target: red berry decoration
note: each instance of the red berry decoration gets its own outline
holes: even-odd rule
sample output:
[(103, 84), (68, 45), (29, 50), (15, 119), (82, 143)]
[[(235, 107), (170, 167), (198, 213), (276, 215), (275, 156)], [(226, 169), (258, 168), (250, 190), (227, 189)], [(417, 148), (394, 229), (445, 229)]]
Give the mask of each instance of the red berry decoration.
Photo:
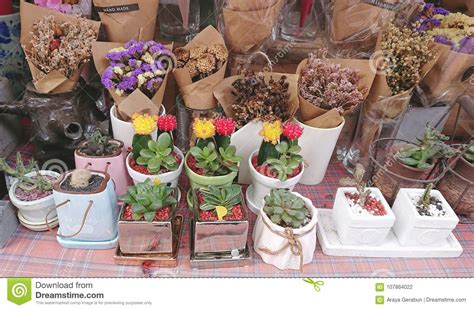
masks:
[(53, 39), (50, 43), (50, 51), (53, 51), (59, 48), (61, 41), (58, 39)]
[(216, 119), (214, 123), (216, 130), (217, 133), (222, 136), (229, 136), (234, 132), (235, 128), (235, 124), (232, 118), (231, 117), (225, 118), (226, 117), (221, 117)]
[(175, 116), (173, 115), (164, 115), (159, 117), (157, 122), (157, 126), (160, 131), (164, 131), (169, 132), (175, 130), (177, 127), (177, 121)]
[(298, 124), (291, 122), (287, 122), (282, 125), (283, 133), (283, 135), (287, 138), (291, 140), (297, 139), (301, 136), (303, 132), (303, 128), (298, 125)]

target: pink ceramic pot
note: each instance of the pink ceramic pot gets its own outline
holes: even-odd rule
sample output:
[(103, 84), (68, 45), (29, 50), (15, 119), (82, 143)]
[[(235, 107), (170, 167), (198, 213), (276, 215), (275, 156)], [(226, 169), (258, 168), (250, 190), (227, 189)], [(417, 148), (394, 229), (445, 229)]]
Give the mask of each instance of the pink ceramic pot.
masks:
[(79, 150), (81, 146), (85, 141), (81, 143), (74, 153), (76, 168), (87, 168), (88, 170), (105, 171), (110, 175), (115, 185), (115, 189), (117, 197), (127, 192), (127, 187), (133, 183), (127, 172), (125, 164), (125, 159), (126, 155), (121, 141), (117, 140), (111, 140), (111, 142), (117, 143), (118, 147), (117, 152), (111, 155), (103, 157), (91, 156), (81, 153)]

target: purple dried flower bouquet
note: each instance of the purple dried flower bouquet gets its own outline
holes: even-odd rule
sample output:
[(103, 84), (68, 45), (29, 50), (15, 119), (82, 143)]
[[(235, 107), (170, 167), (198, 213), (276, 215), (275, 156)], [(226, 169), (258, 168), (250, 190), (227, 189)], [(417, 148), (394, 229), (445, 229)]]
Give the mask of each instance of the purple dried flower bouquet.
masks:
[(161, 86), (167, 73), (175, 67), (175, 62), (174, 57), (171, 51), (163, 45), (154, 41), (141, 42), (136, 40), (131, 40), (122, 47), (112, 49), (107, 53), (106, 57), (109, 62), (109, 66), (104, 71), (101, 78), (103, 86), (119, 96), (126, 96), (138, 89), (151, 99)]
[(365, 97), (362, 92), (358, 89), (359, 79), (359, 75), (357, 71), (351, 68), (342, 68), (341, 65), (332, 63), (326, 58), (326, 52), (321, 50), (320, 55), (310, 54), (306, 65), (302, 70), (299, 85), (299, 92), (300, 96), (316, 107), (326, 110), (337, 109), (340, 114), (354, 107), (363, 102)]
[(452, 13), (442, 8), (436, 7), (432, 2), (424, 5), (423, 11), (416, 16), (416, 24), (418, 32), (425, 32), (433, 38), (435, 42), (450, 46), (453, 51), (466, 54), (474, 54), (474, 18), (461, 13)]

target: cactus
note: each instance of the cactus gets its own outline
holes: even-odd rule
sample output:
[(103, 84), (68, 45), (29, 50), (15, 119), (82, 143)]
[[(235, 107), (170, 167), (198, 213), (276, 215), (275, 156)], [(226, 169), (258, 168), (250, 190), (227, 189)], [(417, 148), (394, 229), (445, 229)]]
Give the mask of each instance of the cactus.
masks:
[(263, 210), (274, 224), (285, 227), (291, 227), (295, 229), (301, 227), (309, 213), (309, 211), (306, 207), (303, 199), (284, 189), (272, 189), (269, 195), (264, 198), (265, 204)]
[(121, 196), (120, 198), (124, 203), (132, 206), (132, 217), (135, 221), (139, 221), (143, 219), (151, 223), (154, 219), (157, 211), (165, 207), (170, 207), (176, 204), (177, 200), (173, 194), (175, 189), (169, 187), (164, 184), (158, 184), (160, 185), (153, 184), (149, 179), (146, 181), (129, 187), (127, 193)]
[(371, 191), (370, 190), (366, 188), (366, 183), (364, 179), (365, 172), (365, 168), (361, 164), (357, 164), (354, 170), (353, 174), (353, 178), (345, 178), (341, 179), (339, 183), (344, 186), (355, 186), (357, 190), (359, 195), (358, 204), (362, 207), (364, 207), (367, 199), (370, 195)]
[(227, 214), (237, 204), (241, 203), (241, 186), (236, 184), (226, 187), (220, 187), (212, 186), (205, 188), (199, 190), (202, 194), (204, 198), (204, 203), (200, 206), (200, 210), (209, 211), (215, 210), (219, 206), (223, 207), (227, 210)]
[(89, 184), (92, 174), (89, 170), (83, 169), (75, 169), (71, 174), (71, 176), (70, 185), (75, 188), (86, 188)]
[(425, 208), (429, 208), (431, 200), (431, 192), (433, 188), (433, 184), (431, 182), (426, 188), (419, 200), (418, 203), (419, 206), (423, 206)]
[(146, 166), (150, 173), (159, 173), (162, 167), (163, 167), (170, 171), (175, 171), (178, 167), (178, 163), (174, 155), (172, 154), (173, 150), (173, 146), (171, 137), (169, 133), (163, 131), (160, 135), (156, 141), (150, 140), (147, 144), (147, 148), (141, 149), (140, 154), (136, 161), (138, 165)]
[(85, 154), (89, 156), (105, 156), (112, 155), (117, 149), (117, 144), (112, 142), (109, 136), (103, 134), (98, 128), (95, 132), (86, 136), (87, 139), (83, 146), (79, 150), (80, 152)]

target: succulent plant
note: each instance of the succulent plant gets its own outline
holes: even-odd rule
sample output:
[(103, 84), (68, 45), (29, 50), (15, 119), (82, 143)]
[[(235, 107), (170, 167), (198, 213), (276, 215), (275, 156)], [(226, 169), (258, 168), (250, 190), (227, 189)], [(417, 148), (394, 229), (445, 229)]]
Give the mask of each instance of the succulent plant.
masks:
[(431, 201), (431, 192), (433, 188), (433, 184), (431, 182), (426, 188), (423, 193), (418, 202), (419, 207), (420, 206), (422, 206), (425, 208), (429, 208)]
[(225, 148), (221, 147), (219, 149), (219, 153), (221, 157), (222, 167), (223, 165), (224, 170), (226, 169), (232, 172), (233, 171), (238, 171), (238, 166), (242, 158), (236, 155), (236, 147), (232, 145), (230, 145)]
[(237, 204), (241, 203), (241, 186), (234, 183), (233, 185), (225, 187), (210, 186), (210, 187), (198, 190), (202, 193), (204, 199), (204, 203), (198, 207), (202, 210), (207, 211), (217, 210), (218, 207), (225, 208), (228, 214), (231, 209)]
[(6, 173), (6, 174), (16, 178), (21, 179), (25, 176), (25, 174), (29, 173), (35, 170), (35, 168), (37, 165), (36, 161), (34, 159), (30, 159), (30, 160), (25, 166), (25, 164), (22, 159), (21, 154), (22, 153), (18, 152), (16, 154), (16, 163), (15, 167), (11, 167), (7, 162), (5, 158), (0, 158), (0, 171), (2, 171)]
[(154, 219), (157, 211), (165, 207), (170, 207), (177, 203), (177, 199), (173, 193), (176, 190), (163, 184), (155, 185), (149, 179), (146, 181), (129, 187), (127, 193), (121, 196), (120, 198), (124, 203), (132, 206), (132, 218), (137, 221), (144, 219), (148, 222), (152, 222)]
[(355, 186), (358, 192), (358, 204), (362, 207), (364, 207), (367, 199), (370, 195), (371, 191), (370, 190), (366, 188), (366, 183), (364, 179), (365, 171), (365, 169), (363, 165), (359, 164), (357, 164), (354, 170), (353, 174), (353, 178), (345, 178), (341, 179), (339, 183), (344, 186)]
[(434, 158), (449, 158), (456, 154), (456, 150), (445, 143), (449, 138), (430, 126), (427, 126), (426, 130), (422, 138), (417, 140), (421, 141), (419, 146), (409, 146), (399, 151), (395, 154), (395, 158), (402, 163), (408, 166), (415, 167), (419, 169), (427, 169), (431, 167), (431, 163)]
[(118, 149), (118, 145), (111, 140), (109, 136), (103, 135), (101, 131), (97, 129), (97, 130), (90, 134), (85, 136), (87, 139), (83, 146), (80, 148), (80, 152), (90, 156), (106, 156), (111, 155)]
[[(35, 189), (42, 191), (50, 191), (53, 186), (53, 182), (46, 177), (41, 174), (40, 173), (37, 163), (34, 159), (30, 159), (29, 163), (27, 165), (23, 162), (20, 151), (16, 153), (16, 164), (15, 168), (11, 167), (4, 158), (0, 158), (0, 171), (3, 171), (7, 174), (18, 179), (18, 187), (25, 191), (31, 191)], [(32, 176), (27, 176), (25, 175), (33, 171), (36, 171), (36, 175)]]
[(302, 156), (298, 154), (301, 150), (301, 147), (297, 145), (291, 145), (285, 141), (276, 145), (275, 148), (279, 155), (279, 158), (268, 158), (266, 161), (267, 164), (278, 173), (278, 178), (282, 181), (286, 181), (291, 174), (300, 166), (303, 160)]
[(272, 189), (269, 195), (264, 198), (265, 204), (263, 210), (274, 224), (284, 227), (291, 227), (295, 229), (301, 227), (309, 213), (309, 211), (306, 207), (303, 199), (284, 189)]
[(147, 148), (141, 149), (140, 154), (136, 161), (138, 165), (146, 166), (150, 173), (158, 173), (162, 167), (166, 168), (168, 170), (172, 171), (178, 169), (178, 163), (175, 157), (172, 152), (173, 148), (172, 140), (170, 134), (166, 132), (164, 132), (158, 137), (157, 141), (150, 140), (147, 144)]
[(214, 142), (209, 142), (206, 146), (202, 147), (196, 146), (192, 147), (190, 150), (191, 155), (195, 158), (196, 162), (196, 167), (202, 169), (207, 176), (221, 175), (225, 175), (231, 172), (237, 171), (239, 162), (240, 162), (242, 157), (236, 156), (236, 147), (231, 145), (224, 149), (225, 148), (220, 147), (217, 151)]
[(473, 163), (474, 163), (474, 144), (471, 144), (467, 149), (463, 156), (468, 162)]

